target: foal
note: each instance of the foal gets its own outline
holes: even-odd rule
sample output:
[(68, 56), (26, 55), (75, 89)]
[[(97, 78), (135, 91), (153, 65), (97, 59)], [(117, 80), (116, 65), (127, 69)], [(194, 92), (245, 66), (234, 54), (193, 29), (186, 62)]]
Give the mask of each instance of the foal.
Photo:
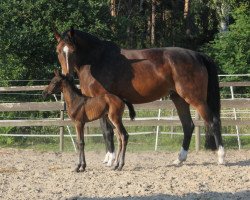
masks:
[(67, 108), (67, 112), (69, 116), (74, 123), (76, 130), (77, 134), (77, 138), (79, 150), (79, 163), (76, 168), (76, 172), (85, 171), (86, 165), (84, 150), (84, 127), (85, 123), (98, 119), (104, 116), (108, 117), (109, 121), (114, 128), (117, 138), (118, 143), (118, 147), (116, 156), (114, 164), (114, 169), (121, 170), (124, 165), (125, 155), (126, 148), (129, 136), (125, 128), (122, 123), (122, 116), (124, 111), (125, 103), (128, 107), (131, 120), (135, 118), (135, 113), (133, 105), (124, 100), (122, 100), (118, 97), (114, 95), (110, 94), (106, 94), (94, 97), (93, 98), (89, 97), (83, 96), (79, 89), (74, 85), (73, 81), (66, 76), (61, 74), (57, 71), (55, 71), (55, 76), (50, 83), (43, 92), (43, 96), (46, 98), (49, 94), (54, 94), (59, 92), (63, 92), (66, 103)]

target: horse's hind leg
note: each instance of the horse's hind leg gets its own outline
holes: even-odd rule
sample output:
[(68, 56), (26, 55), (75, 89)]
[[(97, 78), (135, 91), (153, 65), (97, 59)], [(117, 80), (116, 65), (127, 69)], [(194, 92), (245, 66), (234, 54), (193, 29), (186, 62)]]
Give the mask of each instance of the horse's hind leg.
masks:
[(174, 93), (170, 95), (171, 100), (173, 101), (177, 110), (183, 128), (184, 136), (182, 147), (180, 152), (176, 161), (174, 161), (174, 164), (180, 164), (184, 161), (186, 160), (189, 147), (192, 135), (194, 128), (194, 124), (191, 117), (189, 105), (184, 99), (180, 97), (177, 93)]
[(209, 130), (208, 129), (208, 134), (213, 134), (215, 139), (216, 146), (218, 150), (218, 164), (224, 164), (224, 160), (225, 154), (223, 145), (222, 140), (220, 124), (220, 118), (216, 116), (213, 115), (213, 114), (206, 103), (200, 103), (199, 105), (195, 106), (200, 115), (204, 120)]
[(106, 147), (106, 153), (105, 157), (103, 161), (103, 163), (107, 163), (107, 166), (111, 166), (113, 161), (114, 161), (115, 157), (114, 149), (114, 139), (113, 141), (114, 134), (112, 126), (108, 122), (106, 117), (104, 117), (100, 119), (100, 124), (103, 131), (103, 135)]

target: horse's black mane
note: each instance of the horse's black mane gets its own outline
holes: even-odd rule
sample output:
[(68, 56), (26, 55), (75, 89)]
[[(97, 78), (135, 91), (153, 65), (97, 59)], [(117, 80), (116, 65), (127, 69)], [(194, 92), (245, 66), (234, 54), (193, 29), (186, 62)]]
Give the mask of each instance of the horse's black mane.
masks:
[[(102, 40), (95, 36), (89, 33), (78, 30), (74, 30), (75, 34), (89, 43), (93, 44), (97, 46), (100, 45), (106, 48), (104, 49), (107, 50), (109, 53), (110, 51), (120, 53), (120, 49), (121, 50), (119, 46), (113, 42), (112, 41)], [(76, 41), (70, 37), (69, 38), (68, 32), (71, 30), (68, 30), (64, 32), (62, 36), (63, 40), (67, 43), (71, 43), (76, 44)]]

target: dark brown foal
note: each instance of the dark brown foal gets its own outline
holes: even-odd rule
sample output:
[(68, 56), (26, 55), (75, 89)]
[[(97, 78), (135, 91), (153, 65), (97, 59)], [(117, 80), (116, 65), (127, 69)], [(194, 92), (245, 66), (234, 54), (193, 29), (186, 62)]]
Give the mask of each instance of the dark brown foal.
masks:
[(122, 122), (122, 117), (124, 110), (125, 104), (128, 106), (131, 120), (135, 118), (135, 112), (133, 106), (129, 103), (112, 94), (106, 94), (94, 97), (94, 98), (83, 96), (80, 91), (67, 76), (62, 75), (55, 71), (55, 77), (51, 81), (51, 82), (43, 92), (43, 96), (45, 97), (49, 94), (54, 94), (59, 92), (63, 92), (67, 108), (67, 112), (72, 121), (74, 122), (77, 134), (77, 138), (79, 150), (79, 163), (76, 169), (77, 172), (85, 170), (86, 166), (85, 156), (84, 151), (84, 127), (85, 123), (98, 119), (104, 116), (107, 116), (111, 124), (114, 128), (117, 137), (118, 145), (117, 152), (114, 164), (114, 169), (121, 170), (124, 165), (125, 156), (126, 148), (129, 136)]

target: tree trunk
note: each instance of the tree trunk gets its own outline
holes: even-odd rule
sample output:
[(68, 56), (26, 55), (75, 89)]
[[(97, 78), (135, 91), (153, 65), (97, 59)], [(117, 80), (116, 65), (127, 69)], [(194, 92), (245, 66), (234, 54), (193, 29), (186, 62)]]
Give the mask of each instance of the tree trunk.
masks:
[(189, 15), (190, 1), (189, 0), (185, 0), (184, 5), (184, 19), (186, 19)]
[(151, 16), (151, 42), (150, 40), (151, 45), (154, 45), (155, 43), (155, 22), (156, 24), (155, 20), (156, 16), (155, 18), (156, 14), (156, 0), (152, 0), (151, 5), (152, 3), (151, 7), (152, 5), (151, 9), (152, 7)]
[(190, 0), (185, 0), (184, 5), (184, 16), (185, 26), (186, 32), (186, 36), (190, 38), (191, 36), (191, 23), (190, 19), (191, 21), (190, 16), (190, 4), (191, 4)]
[(111, 16), (114, 17), (116, 16), (116, 0), (111, 0)]

